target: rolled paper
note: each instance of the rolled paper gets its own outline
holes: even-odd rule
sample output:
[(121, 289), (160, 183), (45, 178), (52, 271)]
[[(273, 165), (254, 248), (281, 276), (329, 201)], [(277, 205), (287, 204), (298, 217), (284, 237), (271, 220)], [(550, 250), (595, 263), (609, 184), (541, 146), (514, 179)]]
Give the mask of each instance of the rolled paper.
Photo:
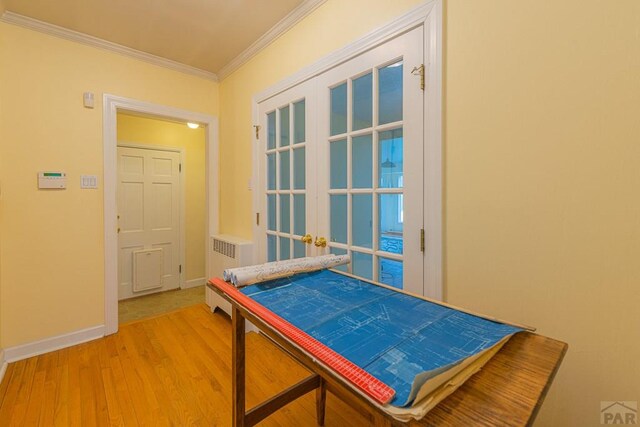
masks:
[(349, 263), (351, 258), (347, 255), (340, 255), (330, 254), (321, 256), (301, 258), (283, 261), (270, 262), (251, 266), (223, 270), (223, 279), (237, 287), (241, 287), (274, 279), (290, 276), (298, 273), (307, 272), (330, 268)]

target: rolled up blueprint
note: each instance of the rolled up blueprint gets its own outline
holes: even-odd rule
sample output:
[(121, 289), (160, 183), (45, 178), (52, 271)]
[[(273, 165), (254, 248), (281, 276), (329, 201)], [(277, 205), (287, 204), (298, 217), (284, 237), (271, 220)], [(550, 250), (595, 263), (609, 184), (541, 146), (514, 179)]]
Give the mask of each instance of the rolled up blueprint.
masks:
[(282, 261), (271, 262), (263, 264), (224, 270), (223, 275), (223, 279), (237, 287), (241, 287), (274, 279), (290, 276), (298, 273), (307, 272), (330, 268), (349, 263), (351, 258), (347, 255), (340, 255), (330, 254), (316, 257), (308, 257)]

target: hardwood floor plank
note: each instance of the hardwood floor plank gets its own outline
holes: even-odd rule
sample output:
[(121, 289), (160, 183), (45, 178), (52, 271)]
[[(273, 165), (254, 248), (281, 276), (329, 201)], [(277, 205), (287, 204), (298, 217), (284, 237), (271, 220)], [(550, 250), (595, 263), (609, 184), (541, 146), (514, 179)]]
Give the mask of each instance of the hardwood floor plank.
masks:
[[(68, 420), (69, 426), (82, 426), (82, 411), (80, 385), (81, 370), (80, 357), (81, 345), (69, 348), (69, 363), (67, 372), (68, 376)], [(87, 424), (90, 420), (86, 420)]]
[(0, 408), (2, 408), (3, 403), (12, 378), (15, 368), (15, 364), (9, 364), (6, 369), (4, 377), (0, 385)]
[(123, 327), (118, 334), (122, 340), (121, 354), (123, 370), (128, 384), (133, 392), (132, 396), (138, 419), (142, 425), (152, 425), (163, 421), (168, 424), (168, 419), (163, 419), (163, 414), (160, 413), (160, 407), (156, 395), (145, 374), (143, 367), (146, 363), (143, 357), (140, 356), (136, 348), (135, 339), (131, 335), (134, 331), (134, 324), (129, 327)]
[(28, 408), (29, 397), (32, 390), (35, 376), (35, 370), (37, 363), (37, 357), (33, 357), (22, 361), (25, 365), (24, 376), (19, 389), (13, 409), (13, 413), (9, 425), (16, 425), (16, 426), (24, 424), (26, 419), (26, 412)]
[[(36, 425), (38, 424), (44, 401), (43, 397), (45, 386), (45, 381), (47, 372), (42, 370), (37, 370), (34, 375), (34, 379), (30, 390), (24, 425)], [(38, 361), (39, 362), (42, 360), (38, 357)]]
[(69, 349), (64, 349), (58, 352), (58, 363), (52, 376), (57, 385), (54, 409), (53, 425), (58, 426), (70, 426), (69, 417)]
[(166, 388), (173, 394), (181, 396), (180, 403), (184, 412), (190, 414), (191, 419), (202, 421), (207, 419), (206, 408), (204, 410), (198, 405), (191, 404), (199, 400), (196, 384), (201, 375), (192, 362), (194, 358), (193, 352), (187, 354), (184, 347), (191, 348), (191, 343), (188, 338), (180, 343), (172, 333), (173, 329), (165, 326), (161, 319), (156, 319), (156, 329), (152, 332), (159, 335), (153, 342), (156, 347), (158, 352), (162, 352), (161, 364), (155, 368), (159, 375), (160, 373)]
[[(29, 407), (28, 414), (30, 420), (29, 425), (52, 425), (55, 406), (56, 385), (51, 376), (55, 375), (58, 356), (56, 352), (52, 352), (39, 356), (39, 361), (36, 370), (36, 375), (42, 375), (43, 379), (42, 391), (40, 399), (40, 411), (34, 411)], [(33, 390), (29, 402), (34, 401)]]

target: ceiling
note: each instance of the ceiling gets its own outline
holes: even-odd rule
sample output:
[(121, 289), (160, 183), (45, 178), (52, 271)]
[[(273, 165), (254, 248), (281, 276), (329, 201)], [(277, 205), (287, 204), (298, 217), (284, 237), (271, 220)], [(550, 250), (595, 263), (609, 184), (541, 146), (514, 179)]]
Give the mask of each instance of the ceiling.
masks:
[(202, 70), (216, 74), (288, 15), (300, 10), (308, 0), (30, 0), (3, 0), (6, 11), (31, 18), (174, 61)]

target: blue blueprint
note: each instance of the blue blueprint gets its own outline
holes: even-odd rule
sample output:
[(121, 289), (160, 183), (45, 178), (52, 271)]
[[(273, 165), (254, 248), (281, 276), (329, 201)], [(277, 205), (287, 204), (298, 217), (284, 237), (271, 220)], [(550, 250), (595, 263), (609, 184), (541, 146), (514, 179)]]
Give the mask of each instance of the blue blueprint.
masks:
[(511, 326), (494, 322), (352, 278), (327, 270), (322, 270), (245, 287), (241, 291), (286, 320), (315, 338), (394, 389), (396, 393), (391, 404), (397, 406), (409, 406), (415, 396), (411, 391), (414, 380), (418, 374), (456, 365), (468, 357), (491, 347), (504, 338), (521, 330)]

